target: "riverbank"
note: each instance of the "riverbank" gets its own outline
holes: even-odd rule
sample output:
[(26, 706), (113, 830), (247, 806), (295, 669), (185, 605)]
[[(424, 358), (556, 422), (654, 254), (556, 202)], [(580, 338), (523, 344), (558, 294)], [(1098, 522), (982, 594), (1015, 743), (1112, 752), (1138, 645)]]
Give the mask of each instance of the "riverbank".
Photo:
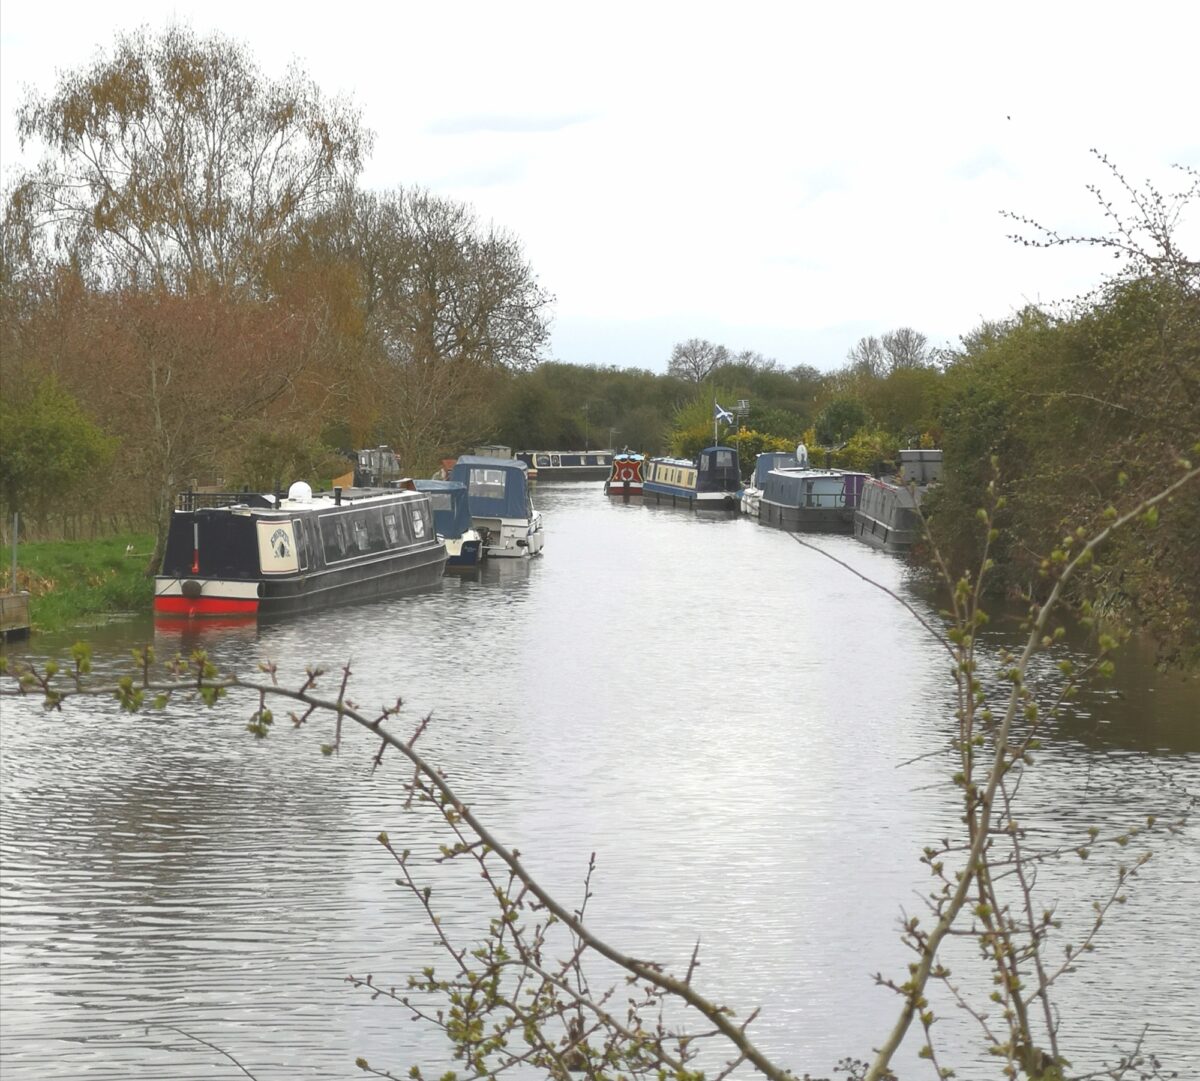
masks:
[[(30, 592), (30, 613), (33, 633), (50, 633), (105, 620), (121, 613), (147, 613), (152, 605), (153, 581), (145, 576), (146, 564), (154, 544), (151, 534), (129, 534), (98, 540), (19, 543), (17, 554), (18, 561), (16, 589)], [(12, 589), (12, 555), (10, 547), (0, 547), (0, 589)]]

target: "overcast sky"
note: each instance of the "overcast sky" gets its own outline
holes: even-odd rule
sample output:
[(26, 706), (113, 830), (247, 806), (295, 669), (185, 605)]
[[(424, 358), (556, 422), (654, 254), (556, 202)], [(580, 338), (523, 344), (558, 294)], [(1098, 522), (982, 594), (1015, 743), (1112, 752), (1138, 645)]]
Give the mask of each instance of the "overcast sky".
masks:
[[(1183, 183), (1172, 163), (1200, 165), (1200, 2), (1054, 3), (690, 3), (357, 2), (58, 2), (3, 0), (0, 4), (0, 97), (4, 177), (19, 156), (13, 115), (27, 85), (50, 91), (56, 72), (84, 64), (123, 30), (175, 21), (243, 40), (270, 76), (297, 59), (328, 94), (352, 98), (377, 138), (362, 184), (375, 190), (415, 184), (471, 205), (480, 218), (517, 234), (542, 285), (555, 296), (552, 353), (559, 361), (664, 369), (673, 343), (695, 337), (826, 370), (839, 366), (858, 337), (908, 325), (942, 345), (1029, 302), (1052, 302), (1095, 284), (1111, 265), (1098, 251), (1037, 251), (1012, 244), (1002, 209), (1026, 213), (1065, 231), (1097, 232), (1103, 220), (1086, 184), (1117, 190), (1088, 149), (1104, 150), (1133, 181), (1176, 191)], [(1200, 253), (1200, 207), (1186, 224), (1186, 251)]]

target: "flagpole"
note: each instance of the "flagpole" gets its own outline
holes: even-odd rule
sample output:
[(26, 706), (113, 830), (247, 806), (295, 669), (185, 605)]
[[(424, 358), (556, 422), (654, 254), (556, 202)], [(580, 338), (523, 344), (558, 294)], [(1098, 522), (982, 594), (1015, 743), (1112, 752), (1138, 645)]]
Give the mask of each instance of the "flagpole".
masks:
[(714, 434), (713, 445), (715, 446), (719, 444), (718, 431), (718, 423), (716, 399), (714, 393), (713, 402), (713, 412)]

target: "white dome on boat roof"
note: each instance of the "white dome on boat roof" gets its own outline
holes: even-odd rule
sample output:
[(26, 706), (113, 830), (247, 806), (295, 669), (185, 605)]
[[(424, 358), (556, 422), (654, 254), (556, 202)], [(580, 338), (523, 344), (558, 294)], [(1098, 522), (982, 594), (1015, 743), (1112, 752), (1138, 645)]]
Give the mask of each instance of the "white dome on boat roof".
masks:
[(312, 488), (307, 482), (301, 481), (296, 481), (289, 487), (287, 498), (293, 501), (303, 502), (312, 500)]
[(799, 466), (804, 467), (808, 467), (808, 452), (804, 443), (799, 443), (796, 449), (795, 455)]

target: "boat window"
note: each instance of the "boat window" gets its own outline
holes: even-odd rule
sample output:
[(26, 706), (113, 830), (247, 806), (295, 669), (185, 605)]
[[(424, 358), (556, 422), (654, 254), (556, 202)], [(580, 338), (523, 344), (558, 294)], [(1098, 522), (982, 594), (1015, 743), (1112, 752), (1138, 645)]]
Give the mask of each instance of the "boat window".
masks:
[(424, 539), (429, 531), (429, 525), (426, 505), (419, 503), (409, 504), (412, 520), (412, 530), (415, 538), (419, 540)]
[(560, 455), (554, 453), (551, 457), (551, 465), (557, 467), (561, 465)]
[(308, 546), (308, 541), (305, 522), (303, 519), (293, 519), (293, 529), (299, 566), (301, 570), (307, 570), (309, 565)]
[(370, 550), (370, 544), (366, 516), (362, 514), (358, 514), (353, 517), (352, 522), (354, 545), (360, 552), (366, 552)]
[(550, 456), (547, 454), (537, 454), (535, 457), (535, 464), (539, 467), (550, 467)]
[(430, 492), (429, 496), (432, 508), (435, 512), (442, 510), (448, 511), (452, 509), (450, 493), (442, 490), (437, 492)]
[(344, 515), (324, 517), (320, 522), (320, 527), (325, 558), (326, 562), (336, 561), (345, 558), (348, 546), (347, 532)]
[(382, 508), (375, 507), (365, 510), (363, 514), (367, 537), (367, 546), (365, 550), (375, 552), (384, 550), (389, 546), (386, 536), (382, 518)]
[(382, 517), (385, 534), (387, 538), (388, 545), (394, 547), (399, 545), (401, 540), (399, 527), (397, 523), (397, 517), (394, 510), (388, 510), (383, 513)]
[(715, 456), (717, 468), (731, 468), (733, 465), (733, 452), (730, 450), (718, 450)]
[(699, 462), (699, 468), (702, 473), (709, 469), (710, 461), (710, 457), (706, 455), (701, 455)]
[(497, 499), (503, 499), (505, 488), (504, 470), (475, 467), (471, 469), (469, 481), (469, 496)]

